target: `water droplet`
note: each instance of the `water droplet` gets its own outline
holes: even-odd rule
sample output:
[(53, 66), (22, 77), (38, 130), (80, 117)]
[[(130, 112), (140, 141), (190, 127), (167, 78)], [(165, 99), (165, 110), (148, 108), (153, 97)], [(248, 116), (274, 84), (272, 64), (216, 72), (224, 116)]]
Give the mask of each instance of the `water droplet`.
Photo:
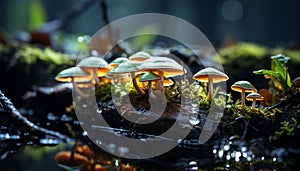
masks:
[(231, 157), (228, 153), (226, 156), (226, 160), (230, 160)]
[(228, 151), (230, 147), (229, 145), (225, 145), (224, 148), (225, 151)]
[(49, 120), (50, 120), (54, 121), (58, 119), (59, 117), (54, 115), (53, 113), (48, 113), (47, 118)]
[(196, 124), (200, 123), (200, 119), (198, 114), (192, 113), (189, 117), (189, 122), (193, 125), (198, 125)]
[(108, 148), (108, 149), (111, 153), (115, 153), (117, 147), (116, 144), (112, 143), (110, 143), (107, 148)]
[(242, 147), (241, 150), (243, 152), (244, 152), (248, 149), (246, 147)]
[(103, 110), (99, 108), (98, 110), (97, 108), (97, 113), (102, 114)]
[(217, 152), (217, 150), (215, 149), (213, 149), (213, 154), (216, 154)]
[(85, 130), (82, 134), (83, 136), (87, 136), (88, 134)]
[(68, 122), (73, 120), (73, 118), (65, 114), (63, 114), (61, 118), (61, 122), (62, 121)]
[(239, 157), (237, 158), (241, 157), (241, 152), (237, 151), (239, 152), (236, 152), (236, 157)]
[(261, 160), (264, 160), (265, 159), (263, 155), (261, 158)]
[(198, 165), (196, 161), (190, 161), (192, 162), (188, 162), (190, 163), (188, 164), (191, 171), (195, 171), (198, 170)]
[(221, 149), (218, 153), (219, 158), (222, 158), (224, 153), (223, 149), (222, 151)]
[(244, 158), (247, 158), (247, 153), (243, 152), (242, 155)]
[(273, 159), (273, 162), (275, 162), (277, 161), (276, 157), (273, 157), (272, 161)]

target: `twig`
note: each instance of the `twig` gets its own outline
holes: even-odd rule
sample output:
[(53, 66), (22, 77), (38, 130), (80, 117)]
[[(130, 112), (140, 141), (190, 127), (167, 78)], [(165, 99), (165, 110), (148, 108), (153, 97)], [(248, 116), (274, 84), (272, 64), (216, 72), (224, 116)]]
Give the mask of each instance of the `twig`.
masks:
[(94, 0), (85, 0), (81, 3), (77, 5), (73, 8), (65, 15), (58, 19), (48, 22), (43, 25), (39, 31), (45, 33), (50, 33), (63, 28), (66, 26), (79, 16), (85, 11), (92, 5), (97, 1)]
[(36, 125), (30, 121), (25, 117), (16, 109), (11, 101), (3, 94), (1, 90), (0, 91), (0, 102), (5, 110), (9, 111), (14, 119), (18, 122), (22, 123), (23, 125), (33, 131), (35, 131), (43, 133), (47, 135), (53, 136), (58, 138), (67, 142), (71, 139), (70, 138), (57, 132), (40, 127)]

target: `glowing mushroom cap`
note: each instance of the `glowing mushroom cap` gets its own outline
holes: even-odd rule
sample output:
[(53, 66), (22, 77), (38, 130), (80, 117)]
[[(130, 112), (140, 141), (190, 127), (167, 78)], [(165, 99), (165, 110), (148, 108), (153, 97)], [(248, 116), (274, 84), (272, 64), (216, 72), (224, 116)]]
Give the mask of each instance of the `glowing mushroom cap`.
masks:
[(102, 77), (102, 76), (106, 75), (109, 70), (109, 65), (104, 59), (97, 57), (89, 57), (84, 59), (76, 65), (85, 71), (90, 72), (92, 71), (90, 70), (97, 69), (97, 75), (98, 77)]
[[(55, 80), (62, 82), (71, 82), (73, 80), (77, 82), (86, 82), (91, 80), (91, 78), (88, 74), (78, 67), (73, 67), (66, 69), (59, 72), (55, 78)], [(76, 79), (73, 79), (74, 78)]]
[(164, 78), (164, 84), (163, 82), (164, 86), (170, 86), (174, 84), (174, 83), (171, 79), (167, 78)]
[(108, 74), (109, 75), (121, 74), (133, 72), (138, 72), (140, 69), (141, 62), (133, 61), (129, 61), (122, 63), (118, 66), (112, 69)]
[(255, 88), (250, 82), (246, 81), (239, 81), (235, 83), (231, 86), (231, 89), (235, 91), (242, 92), (242, 90), (245, 90), (245, 92), (257, 92), (257, 90)]
[(171, 76), (181, 75), (185, 73), (187, 71), (183, 70), (183, 68), (182, 66), (172, 59), (165, 57), (153, 57), (149, 59), (142, 62), (141, 67), (140, 65), (141, 70), (146, 71), (160, 71), (164, 72), (164, 76), (168, 77)]
[(78, 170), (88, 163), (89, 162), (87, 158), (84, 156), (77, 153), (75, 153), (73, 157), (74, 157), (72, 161), (71, 156), (71, 152), (69, 151), (62, 151), (58, 153), (57, 153), (55, 157), (55, 160), (58, 165), (63, 168), (67, 170), (73, 170), (77, 169)]
[(230, 78), (227, 75), (220, 71), (216, 69), (209, 67), (204, 69), (203, 69), (196, 73), (193, 77), (193, 79), (203, 82), (209, 82), (209, 77), (212, 78), (212, 82), (215, 83), (216, 83), (228, 80)]
[(151, 55), (145, 52), (138, 52), (134, 54), (129, 57), (129, 60), (132, 61), (140, 61), (141, 62), (146, 60), (152, 57)]
[(150, 81), (159, 80), (160, 78), (161, 77), (151, 72), (148, 72), (146, 73), (141, 76), (139, 81), (142, 82)]
[(253, 101), (254, 99), (257, 100), (262, 100), (265, 98), (258, 93), (254, 92), (249, 94), (246, 96), (246, 99), (249, 101)]
[(129, 59), (124, 57), (120, 57), (118, 58), (117, 58), (114, 60), (109, 64), (110, 68), (113, 68), (117, 66), (122, 63), (129, 61)]

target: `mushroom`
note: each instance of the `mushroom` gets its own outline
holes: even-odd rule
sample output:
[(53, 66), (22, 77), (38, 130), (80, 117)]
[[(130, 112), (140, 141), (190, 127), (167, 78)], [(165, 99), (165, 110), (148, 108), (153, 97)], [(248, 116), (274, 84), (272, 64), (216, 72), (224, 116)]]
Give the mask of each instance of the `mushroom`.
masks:
[[(81, 96), (86, 97), (86, 95), (79, 89), (78, 88), (75, 84), (75, 82), (82, 86), (87, 86), (88, 82), (90, 82), (92, 78), (91, 77), (88, 73), (84, 72), (83, 70), (78, 67), (73, 67), (66, 69), (59, 72), (55, 78), (55, 80), (62, 82), (69, 82), (73, 83), (73, 86), (74, 90), (78, 92)], [(84, 83), (83, 84), (83, 85), (80, 84)]]
[(245, 105), (245, 93), (248, 92), (252, 93), (253, 92), (257, 92), (257, 91), (253, 85), (247, 81), (239, 81), (235, 83), (231, 86), (232, 91), (233, 90), (236, 91), (241, 92), (241, 100), (242, 106), (244, 109)]
[(118, 75), (123, 74), (130, 73), (133, 84), (136, 89), (140, 94), (145, 95), (145, 92), (142, 90), (141, 90), (136, 81), (136, 74), (139, 72), (140, 68), (141, 62), (133, 61), (130, 61), (122, 63), (117, 67), (116, 67), (109, 72), (108, 75), (114, 76), (112, 75)]
[(118, 58), (117, 58), (110, 63), (109, 65), (110, 69), (112, 69), (119, 65), (119, 64), (129, 61), (129, 59), (124, 57), (120, 57)]
[(246, 96), (246, 98), (248, 101), (252, 101), (252, 105), (251, 109), (254, 109), (256, 104), (256, 101), (260, 100), (259, 101), (264, 99), (264, 97), (259, 94), (255, 92), (251, 93)]
[(102, 77), (106, 75), (109, 70), (109, 66), (107, 62), (103, 59), (98, 57), (88, 57), (79, 62), (77, 65), (79, 67), (90, 74), (94, 79), (96, 83), (98, 86), (100, 85), (98, 77)]
[(164, 78), (164, 84), (163, 82), (164, 86), (170, 86), (174, 84), (174, 81), (169, 78)]
[(158, 89), (164, 92), (164, 86), (163, 81), (164, 83), (164, 77), (171, 77), (184, 74), (186, 72), (182, 67), (182, 66), (172, 59), (165, 57), (153, 57), (149, 59), (144, 61), (143, 61), (140, 67), (141, 69), (141, 71), (150, 71), (160, 76), (160, 80), (158, 80)]
[(208, 84), (208, 95), (206, 99), (207, 101), (211, 101), (213, 94), (213, 83), (216, 83), (228, 80), (230, 78), (227, 75), (220, 71), (210, 67), (203, 69), (197, 72), (193, 77), (194, 80), (197, 80), (203, 82), (207, 82)]
[(136, 61), (141, 62), (146, 60), (152, 57), (151, 55), (145, 52), (138, 52), (134, 54), (129, 57), (129, 60), (132, 61)]
[(142, 82), (148, 82), (148, 92), (149, 96), (152, 95), (153, 95), (152, 92), (152, 81), (159, 80), (160, 78), (161, 77), (151, 72), (148, 72), (146, 73), (141, 76), (139, 81)]
[(85, 166), (85, 165), (89, 163), (89, 160), (84, 156), (77, 153), (73, 153), (70, 151), (62, 151), (58, 153), (57, 153), (55, 157), (55, 160), (58, 165), (59, 166), (67, 170), (71, 171), (75, 170), (79, 170)]

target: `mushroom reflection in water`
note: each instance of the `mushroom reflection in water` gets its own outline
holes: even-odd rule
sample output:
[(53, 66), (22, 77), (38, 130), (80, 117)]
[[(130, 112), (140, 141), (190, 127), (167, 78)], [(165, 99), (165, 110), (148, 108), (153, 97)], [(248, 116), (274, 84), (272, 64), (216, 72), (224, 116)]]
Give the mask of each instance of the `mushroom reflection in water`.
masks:
[(253, 92), (257, 92), (257, 91), (253, 85), (247, 81), (239, 81), (235, 83), (231, 86), (231, 88), (232, 90), (237, 91), (241, 93), (241, 102), (243, 109), (246, 105), (245, 104), (245, 93), (247, 92), (251, 93)]
[(130, 61), (128, 60), (130, 59), (123, 57), (119, 57), (117, 58), (110, 63), (109, 65), (110, 69), (112, 69), (118, 66), (122, 63)]
[(88, 86), (88, 84), (91, 80), (92, 79), (90, 75), (78, 67), (73, 67), (66, 69), (59, 72), (55, 78), (55, 80), (62, 82), (71, 82), (73, 83), (73, 87), (76, 92), (83, 97), (87, 97), (86, 96), (76, 85), (78, 82), (79, 84), (79, 85), (83, 87)]
[(100, 84), (98, 77), (102, 77), (106, 75), (109, 71), (109, 64), (103, 59), (99, 57), (88, 57), (79, 62), (77, 65), (79, 67), (83, 70), (89, 73), (94, 79), (97, 85), (99, 86)]
[(194, 80), (197, 80), (203, 82), (207, 82), (208, 84), (208, 95), (206, 99), (207, 101), (211, 101), (213, 94), (213, 83), (216, 83), (225, 81), (229, 79), (229, 77), (227, 75), (220, 71), (210, 67), (203, 69), (196, 73), (193, 77)]
[(252, 105), (251, 109), (254, 109), (256, 104), (256, 101), (259, 101), (264, 99), (264, 97), (257, 93), (253, 92), (253, 93), (248, 94), (246, 98), (248, 101), (252, 101)]
[(55, 162), (56, 160), (57, 165), (65, 169), (70, 171), (79, 170), (89, 163), (89, 160), (84, 156), (77, 153), (73, 153), (70, 151), (62, 151), (58, 153), (57, 153), (55, 157)]

